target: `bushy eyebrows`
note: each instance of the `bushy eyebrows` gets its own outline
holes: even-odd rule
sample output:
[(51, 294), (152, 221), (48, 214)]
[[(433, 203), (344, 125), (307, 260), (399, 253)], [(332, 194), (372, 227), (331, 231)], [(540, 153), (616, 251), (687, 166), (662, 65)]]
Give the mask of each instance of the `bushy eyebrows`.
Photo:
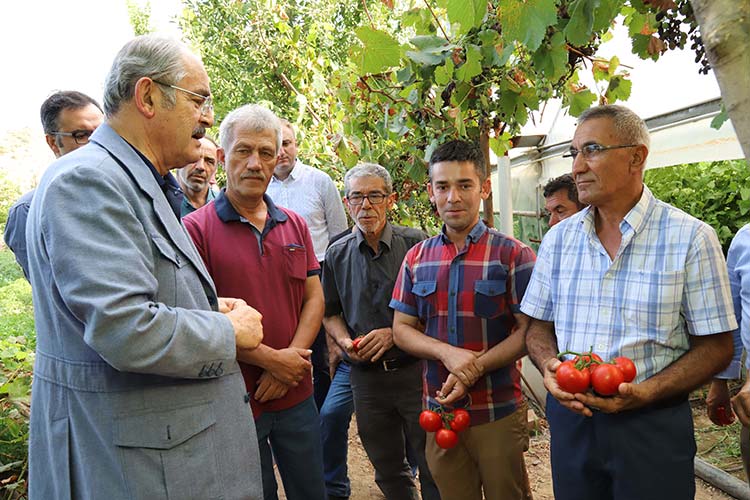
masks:
[(447, 185), (451, 183), (459, 184), (474, 183), (476, 179), (468, 178), (462, 178), (464, 179), (459, 179), (454, 181), (442, 180), (435, 180), (434, 179), (433, 184), (438, 185)]

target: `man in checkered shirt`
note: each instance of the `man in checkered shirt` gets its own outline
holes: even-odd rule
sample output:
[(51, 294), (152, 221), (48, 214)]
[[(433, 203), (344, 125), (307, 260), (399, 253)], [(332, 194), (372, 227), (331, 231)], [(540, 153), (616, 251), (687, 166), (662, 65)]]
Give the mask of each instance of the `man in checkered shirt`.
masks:
[[(612, 105), (592, 108), (580, 116), (568, 156), (573, 158), (572, 170), (581, 202), (590, 206), (553, 227), (543, 239), (534, 271), (520, 309), (532, 318), (527, 335), (527, 347), (532, 360), (543, 373), (548, 393), (546, 410), (551, 432), (551, 456), (554, 492), (556, 500), (657, 499), (693, 499), (695, 491), (693, 461), (696, 449), (688, 393), (706, 382), (729, 363), (733, 354), (731, 331), (736, 328), (725, 260), (712, 227), (655, 198), (642, 181), (649, 148), (649, 134), (645, 122), (627, 108)], [(625, 355), (634, 361), (638, 372), (633, 383), (622, 383), (613, 397), (600, 397), (591, 392), (573, 395), (559, 389), (554, 372), (561, 363), (556, 356), (563, 351), (588, 352), (591, 348), (605, 360)]]
[(523, 454), (528, 447), (526, 420), (527, 407), (520, 388), (520, 377), (515, 361), (524, 354), (524, 334), (528, 321), (520, 312), (519, 305), (532, 271), (535, 257), (533, 251), (522, 243), (487, 227), (479, 218), (480, 204), (491, 193), (490, 179), (485, 175), (483, 154), (475, 144), (453, 140), (436, 148), (430, 159), (428, 192), (444, 224), (441, 234), (417, 244), (407, 253), (398, 276), (390, 305), (395, 309), (393, 330), (394, 342), (403, 350), (428, 361), (423, 377), (423, 399), (426, 407), (433, 408), (443, 405), (467, 406), (471, 419), (471, 428), (459, 433), (459, 444), (450, 450), (437, 447), (433, 434), (429, 432), (425, 452), (430, 470), (443, 500), (483, 500), (518, 499), (530, 498)]

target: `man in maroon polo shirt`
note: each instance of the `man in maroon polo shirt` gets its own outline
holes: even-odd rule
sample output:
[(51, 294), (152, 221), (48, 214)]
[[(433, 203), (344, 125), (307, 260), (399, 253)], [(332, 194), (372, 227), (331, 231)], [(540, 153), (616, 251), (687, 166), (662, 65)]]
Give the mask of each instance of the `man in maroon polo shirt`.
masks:
[(254, 413), (261, 457), (264, 497), (268, 500), (277, 498), (273, 464), (275, 458), (289, 500), (325, 500), (325, 494), (318, 414), (312, 395), (310, 347), (320, 327), (324, 309), (319, 266), (305, 220), (294, 212), (276, 206), (265, 192), (274, 170), (281, 142), (281, 122), (272, 112), (258, 105), (245, 105), (231, 112), (221, 124), (218, 158), (225, 166), (227, 174), (227, 189), (219, 194), (215, 200), (183, 219), (221, 295), (243, 298), (263, 315), (264, 341), (241, 366)]

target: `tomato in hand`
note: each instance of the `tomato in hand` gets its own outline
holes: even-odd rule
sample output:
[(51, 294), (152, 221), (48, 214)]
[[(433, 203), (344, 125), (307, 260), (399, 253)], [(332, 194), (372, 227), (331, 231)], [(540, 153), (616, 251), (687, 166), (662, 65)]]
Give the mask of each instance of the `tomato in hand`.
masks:
[(718, 425), (723, 426), (731, 425), (734, 421), (734, 416), (732, 410), (727, 408), (727, 407), (722, 405), (722, 406), (717, 407), (716, 411), (718, 420)]
[(352, 340), (352, 347), (355, 353), (358, 352), (360, 343), (364, 337), (365, 336), (359, 336)]
[(628, 383), (635, 379), (636, 373), (636, 367), (633, 361), (627, 357), (621, 356), (617, 357), (613, 360), (616, 366), (622, 371), (624, 378), (624, 382)]
[(470, 426), (470, 415), (468, 411), (462, 408), (454, 409), (453, 418), (450, 422), (450, 426), (453, 431), (459, 432), (463, 431)]
[(588, 390), (591, 378), (591, 375), (588, 369), (580, 370), (576, 368), (574, 361), (568, 360), (561, 363), (556, 370), (556, 377), (558, 385), (562, 391), (574, 394), (577, 393), (583, 393)]
[(585, 353), (575, 357), (573, 361), (577, 366), (582, 359), (584, 367), (585, 366), (592, 370), (599, 364), (603, 361), (601, 357), (597, 354), (592, 352), (590, 353)]
[(436, 442), (439, 447), (444, 449), (448, 449), (452, 448), (456, 446), (458, 442), (458, 436), (456, 432), (452, 430), (448, 429), (442, 428), (435, 433), (435, 438)]
[(419, 424), (425, 431), (430, 432), (435, 432), (439, 430), (443, 427), (442, 420), (441, 416), (437, 412), (430, 410), (425, 410), (420, 413), (419, 420)]
[(591, 373), (591, 385), (596, 393), (603, 396), (609, 396), (617, 394), (619, 385), (624, 382), (624, 375), (620, 368), (613, 364), (604, 363), (597, 366)]

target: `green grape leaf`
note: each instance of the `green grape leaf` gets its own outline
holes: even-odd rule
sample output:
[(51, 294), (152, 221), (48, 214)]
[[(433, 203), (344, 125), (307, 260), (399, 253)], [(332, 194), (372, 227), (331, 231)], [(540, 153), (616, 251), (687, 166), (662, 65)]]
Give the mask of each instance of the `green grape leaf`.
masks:
[(551, 81), (555, 81), (562, 77), (568, 70), (568, 54), (565, 42), (565, 38), (562, 32), (556, 32), (546, 44), (542, 44), (532, 56), (532, 61), (535, 67), (540, 71)]
[(466, 48), (466, 61), (454, 72), (457, 79), (464, 82), (468, 82), (475, 76), (481, 74), (482, 70), (481, 61), (482, 57), (480, 47), (469, 43)]
[(473, 28), (479, 26), (487, 13), (487, 0), (447, 0), (446, 7), (448, 17), (452, 24), (458, 24), (460, 28), (456, 34), (463, 34), (468, 32)]
[(503, 28), (502, 32), (503, 38), (509, 44), (515, 41), (520, 42), (532, 51), (536, 51), (544, 38), (547, 28), (557, 22), (557, 9), (555, 0), (500, 0), (497, 9), (499, 19)]
[(453, 78), (454, 64), (451, 58), (447, 58), (444, 65), (438, 66), (435, 70), (434, 76), (435, 78), (435, 82), (439, 85), (447, 85)]
[(626, 79), (621, 75), (616, 75), (611, 78), (605, 96), (610, 104), (611, 104), (618, 100), (621, 101), (625, 101), (630, 97), (632, 86), (632, 82)]
[(597, 99), (596, 95), (587, 89), (586, 90), (582, 90), (575, 93), (567, 93), (569, 108), (569, 112), (571, 116), (578, 116), (592, 105)]
[(363, 74), (374, 73), (379, 73), (389, 68), (400, 65), (401, 48), (399, 43), (387, 33), (382, 31), (373, 29), (367, 26), (361, 26), (354, 31), (365, 47), (359, 53), (358, 63)]

